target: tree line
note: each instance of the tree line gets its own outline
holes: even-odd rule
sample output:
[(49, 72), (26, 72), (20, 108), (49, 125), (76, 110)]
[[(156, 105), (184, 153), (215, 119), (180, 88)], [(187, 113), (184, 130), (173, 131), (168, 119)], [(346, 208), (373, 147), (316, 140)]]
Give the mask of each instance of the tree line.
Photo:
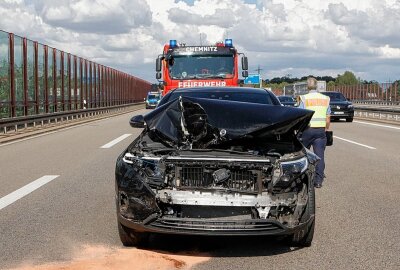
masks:
[(357, 78), (353, 72), (349, 71), (345, 71), (343, 74), (339, 74), (335, 77), (329, 76), (315, 76), (311, 75), (300, 77), (301, 78), (296, 77), (292, 77), (288, 75), (281, 77), (275, 77), (271, 79), (267, 79), (262, 82), (265, 84), (291, 84), (299, 82), (303, 82), (307, 80), (307, 78), (311, 76), (317, 79), (317, 80), (326, 81), (328, 85), (344, 85), (367, 84), (378, 84), (377, 80), (366, 81), (368, 80), (362, 80), (361, 78)]
[[(362, 78), (357, 78), (353, 72), (349, 71), (345, 71), (343, 74), (339, 74), (335, 77), (329, 76), (312, 76), (314, 75), (304, 76), (299, 78), (295, 77), (292, 77), (288, 75), (281, 77), (277, 77), (270, 79), (263, 80), (263, 87), (269, 87), (275, 90), (281, 90), (287, 85), (293, 84), (299, 82), (306, 82), (307, 78), (311, 76), (319, 80), (326, 81), (328, 89), (331, 89), (336, 86), (350, 85), (363, 84), (376, 85), (380, 86), (379, 82), (373, 80), (369, 81), (360, 79)], [(393, 86), (397, 85), (397, 91), (400, 96), (400, 80), (394, 80), (396, 81), (390, 82)]]

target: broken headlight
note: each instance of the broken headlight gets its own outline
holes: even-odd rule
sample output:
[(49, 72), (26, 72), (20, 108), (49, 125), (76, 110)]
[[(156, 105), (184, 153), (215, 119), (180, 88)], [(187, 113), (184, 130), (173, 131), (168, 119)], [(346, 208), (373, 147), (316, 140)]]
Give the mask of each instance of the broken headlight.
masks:
[(307, 157), (302, 157), (302, 158), (294, 160), (286, 161), (282, 161), (278, 162), (273, 172), (273, 176), (272, 180), (274, 188), (275, 187), (280, 187), (284, 188), (288, 186), (293, 180), (299, 176), (307, 169), (308, 165), (308, 161)]
[(128, 152), (124, 155), (123, 160), (124, 162), (130, 164), (140, 164), (141, 166), (141, 160), (136, 156)]
[(147, 156), (139, 157), (134, 155), (128, 152), (124, 155), (123, 160), (126, 164), (132, 164), (136, 169), (139, 175), (144, 179), (145, 179), (148, 184), (153, 187), (158, 187), (163, 185), (164, 179), (164, 171), (165, 173), (164, 163), (160, 162), (161, 159), (156, 157), (145, 157)]

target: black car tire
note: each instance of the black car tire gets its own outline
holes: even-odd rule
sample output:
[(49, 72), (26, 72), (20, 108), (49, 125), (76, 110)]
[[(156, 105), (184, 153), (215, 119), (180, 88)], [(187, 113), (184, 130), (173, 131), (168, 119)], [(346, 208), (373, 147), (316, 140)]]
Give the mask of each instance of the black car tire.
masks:
[(128, 228), (124, 227), (119, 221), (118, 224), (118, 230), (120, 239), (123, 245), (127, 247), (133, 247), (131, 246), (139, 247), (143, 247), (147, 245), (149, 240), (149, 236), (148, 233), (140, 233)]
[(346, 122), (353, 122), (353, 117), (349, 118), (346, 118)]
[(314, 218), (311, 224), (306, 228), (297, 232), (293, 235), (291, 236), (290, 243), (291, 246), (300, 247), (307, 247), (311, 246), (314, 234), (315, 223), (315, 189), (313, 186), (309, 187), (309, 199), (305, 210), (300, 220), (301, 223), (305, 222), (311, 218), (313, 215), (314, 217)]

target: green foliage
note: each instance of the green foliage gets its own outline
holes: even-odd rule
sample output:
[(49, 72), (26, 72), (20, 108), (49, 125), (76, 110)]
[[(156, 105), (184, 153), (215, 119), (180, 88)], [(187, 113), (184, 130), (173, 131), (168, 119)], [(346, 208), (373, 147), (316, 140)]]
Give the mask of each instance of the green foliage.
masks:
[(337, 76), (336, 81), (336, 85), (354, 85), (359, 83), (359, 81), (354, 74), (350, 71), (345, 71), (344, 74), (340, 75)]
[(273, 89), (282, 90), (283, 90), (284, 86), (288, 85), (290, 83), (285, 82), (275, 83), (265, 83), (263, 80), (263, 87), (268, 87)]
[(8, 62), (6, 59), (2, 59), (1, 63), (0, 64), (0, 119), (4, 118), (9, 116), (9, 112), (10, 106), (9, 108), (8, 104), (10, 97), (10, 88), (9, 73)]
[(3, 60), (0, 64), (0, 100), (7, 100), (9, 96), (9, 74), (9, 70), (7, 61), (3, 59)]
[(303, 81), (306, 81), (309, 76), (311, 76), (317, 79), (318, 80), (327, 81), (325, 82), (335, 81), (335, 78), (334, 78), (330, 76), (316, 76), (311, 75), (307, 76), (304, 76), (300, 78), (294, 77), (285, 76), (283, 77), (276, 77), (269, 80), (265, 80), (265, 83), (270, 84), (280, 84), (284, 82), (288, 84), (291, 84)]
[(334, 89), (335, 85), (335, 82), (334, 81), (330, 81), (327, 83), (327, 87), (329, 90)]

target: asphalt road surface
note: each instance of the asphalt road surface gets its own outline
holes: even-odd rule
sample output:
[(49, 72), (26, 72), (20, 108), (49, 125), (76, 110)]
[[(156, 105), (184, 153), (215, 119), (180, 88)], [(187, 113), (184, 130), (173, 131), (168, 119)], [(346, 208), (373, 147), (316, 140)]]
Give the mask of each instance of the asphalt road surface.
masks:
[[(300, 249), (288, 248), (277, 239), (262, 237), (225, 237), (221, 238), (153, 236), (145, 257), (141, 256), (143, 266), (129, 269), (142, 269), (146, 261), (177, 254), (184, 256), (183, 261), (193, 261), (185, 264), (176, 263), (159, 269), (191, 268), (198, 269), (400, 269), (400, 127), (356, 121), (352, 123), (333, 123), (332, 127), (335, 137), (334, 146), (327, 148), (327, 161), (326, 178), (323, 188), (317, 190), (317, 205), (316, 230), (312, 247)], [(116, 158), (140, 131), (129, 126), (128, 121), (131, 116), (127, 114), (103, 120), (41, 136), (0, 146), (0, 269), (17, 268), (23, 265), (39, 265), (56, 262), (70, 262), (90, 247), (109, 250), (107, 256), (121, 256), (118, 252), (125, 252), (125, 262), (129, 264), (129, 252), (138, 252), (136, 248), (123, 248), (118, 238), (114, 198), (114, 168)]]

